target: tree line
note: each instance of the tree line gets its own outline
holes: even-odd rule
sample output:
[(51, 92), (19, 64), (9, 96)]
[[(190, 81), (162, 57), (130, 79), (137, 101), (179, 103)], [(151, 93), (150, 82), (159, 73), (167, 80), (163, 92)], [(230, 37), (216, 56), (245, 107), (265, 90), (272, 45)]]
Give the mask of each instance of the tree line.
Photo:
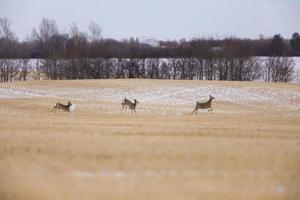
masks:
[(269, 57), (265, 58), (257, 57), (232, 57), (225, 55), (221, 57), (216, 57), (212, 55), (207, 57), (189, 58), (91, 58), (57, 59), (50, 58), (42, 59), (0, 59), (0, 82), (6, 82), (18, 80), (28, 80), (29, 74), (31, 79), (42, 80), (42, 79), (53, 80), (99, 79), (108, 79), (112, 78), (116, 79), (125, 78), (156, 79), (191, 80), (216, 80), (239, 81), (254, 81), (259, 80), (269, 82), (290, 82), (294, 77), (294, 60), (288, 57)]
[[(295, 32), (290, 40), (284, 39), (278, 33), (271, 38), (260, 37), (256, 40), (235, 38), (218, 39), (214, 38), (196, 38), (191, 40), (169, 41), (159, 41), (159, 46), (152, 46), (141, 42), (137, 39), (132, 38), (119, 41), (112, 39), (105, 39), (101, 37), (101, 27), (92, 21), (88, 28), (88, 33), (79, 30), (76, 24), (72, 24), (68, 33), (60, 33), (54, 20), (42, 19), (38, 27), (34, 28), (27, 40), (20, 42), (11, 29), (11, 21), (4, 17), (0, 22), (0, 81), (4, 82), (16, 80), (27, 80), (29, 72), (34, 72), (36, 79), (44, 78), (51, 79), (128, 78), (186, 79), (209, 80), (229, 80), (248, 81), (262, 79), (266, 81), (291, 81), (293, 74), (293, 60), (287, 56), (300, 56), (300, 36)], [(33, 67), (28, 64), (30, 58), (38, 59)], [(258, 56), (270, 56), (265, 60), (259, 59)]]

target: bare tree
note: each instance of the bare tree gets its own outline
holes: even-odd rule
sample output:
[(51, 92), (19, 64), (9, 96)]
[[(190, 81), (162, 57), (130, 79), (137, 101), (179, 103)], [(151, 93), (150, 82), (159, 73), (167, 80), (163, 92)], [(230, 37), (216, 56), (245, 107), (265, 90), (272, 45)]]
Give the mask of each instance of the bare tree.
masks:
[(7, 18), (0, 18), (0, 38), (5, 38), (9, 40), (16, 40), (15, 34), (11, 31), (11, 25), (12, 21)]
[(171, 71), (172, 77), (173, 80), (177, 79), (178, 73), (177, 64), (177, 60), (179, 59), (173, 58), (169, 58), (168, 60), (168, 64)]
[(168, 65), (167, 61), (163, 60), (162, 59), (160, 66), (160, 78), (163, 79), (171, 79), (171, 72), (170, 65)]
[(17, 75), (19, 72), (20, 68), (20, 64), (17, 60), (11, 59), (1, 59), (0, 62), (0, 82), (6, 82), (13, 81), (15, 80)]
[(89, 26), (88, 27), (90, 33), (89, 38), (92, 42), (99, 41), (102, 37), (102, 31), (99, 25), (95, 22), (90, 22)]
[(161, 78), (159, 76), (159, 58), (150, 58), (152, 59), (147, 59), (147, 74), (148, 78), (153, 79), (157, 79)]
[(84, 78), (87, 76), (85, 76), (88, 71), (85, 67), (88, 63), (85, 57), (86, 57), (87, 49), (87, 39), (86, 34), (80, 31), (75, 23), (73, 23), (70, 27), (70, 37), (67, 41), (65, 47), (66, 56), (69, 60), (69, 67), (68, 65), (69, 76), (67, 76), (71, 79), (77, 79)]
[(293, 59), (292, 58), (284, 57), (270, 57), (266, 60), (265, 65), (265, 80), (269, 82), (269, 81), (278, 82), (288, 82), (292, 80), (293, 79), (294, 69), (295, 64)]
[(29, 59), (22, 59), (20, 60), (21, 64), (20, 75), (20, 80), (26, 81), (27, 79), (28, 74), (30, 70), (29, 61)]
[(17, 46), (18, 42), (16, 37), (14, 33), (12, 32), (11, 27), (11, 20), (10, 20), (7, 18), (0, 18), (0, 57), (7, 58), (13, 58), (16, 53), (17, 55)]

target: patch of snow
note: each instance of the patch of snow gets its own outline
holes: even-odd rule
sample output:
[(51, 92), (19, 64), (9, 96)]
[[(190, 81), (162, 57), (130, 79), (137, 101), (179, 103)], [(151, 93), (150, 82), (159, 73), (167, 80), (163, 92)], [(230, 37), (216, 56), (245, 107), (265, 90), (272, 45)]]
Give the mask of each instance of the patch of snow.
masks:
[(285, 191), (285, 187), (283, 185), (279, 185), (278, 187), (277, 185), (276, 191), (279, 193), (283, 193)]
[(95, 176), (95, 173), (94, 173), (90, 171), (75, 171), (74, 174), (74, 176), (81, 178), (90, 178)]

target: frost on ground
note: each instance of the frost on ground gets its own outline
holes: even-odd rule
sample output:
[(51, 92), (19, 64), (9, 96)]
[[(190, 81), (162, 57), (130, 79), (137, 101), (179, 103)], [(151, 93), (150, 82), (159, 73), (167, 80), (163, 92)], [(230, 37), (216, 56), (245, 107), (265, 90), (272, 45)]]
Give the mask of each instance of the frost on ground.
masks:
[[(286, 89), (259, 87), (251, 88), (253, 87), (235, 87), (211, 85), (207, 86), (199, 86), (191, 85), (189, 86), (166, 86), (138, 87), (132, 90), (117, 88), (95, 88), (91, 89), (83, 88), (51, 88), (47, 89), (35, 87), (36, 88), (20, 87), (4, 87), (0, 88), (0, 98), (44, 98), (52, 98), (65, 99), (83, 102), (88, 102), (90, 103), (83, 106), (87, 106), (94, 104), (93, 107), (97, 106), (94, 102), (98, 101), (119, 104), (125, 96), (130, 99), (138, 99), (144, 107), (144, 112), (151, 112), (151, 105), (161, 105), (166, 108), (165, 111), (162, 107), (161, 113), (167, 113), (171, 109), (167, 109), (168, 106), (194, 106), (196, 101), (206, 101), (209, 95), (213, 95), (216, 99), (216, 101), (227, 102), (235, 104), (254, 106), (258, 103), (262, 103), (277, 109), (285, 109), (300, 110), (300, 104), (296, 101), (300, 99), (300, 92)], [(115, 108), (109, 108), (105, 105), (106, 111), (116, 112)], [(181, 108), (181, 111), (186, 111), (186, 109)], [(102, 106), (98, 104), (98, 108)]]

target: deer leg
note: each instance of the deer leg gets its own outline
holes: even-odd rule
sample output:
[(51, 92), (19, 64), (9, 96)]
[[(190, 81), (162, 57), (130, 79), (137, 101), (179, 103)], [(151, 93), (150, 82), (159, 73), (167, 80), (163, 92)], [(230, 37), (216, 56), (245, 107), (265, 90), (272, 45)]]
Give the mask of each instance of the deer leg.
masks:
[(137, 114), (135, 108), (134, 110), (135, 114)]
[(54, 114), (56, 110), (56, 106), (54, 106), (51, 111), (52, 112), (54, 112)]
[(191, 113), (196, 113), (197, 114), (199, 110), (200, 109), (195, 108), (193, 112)]

